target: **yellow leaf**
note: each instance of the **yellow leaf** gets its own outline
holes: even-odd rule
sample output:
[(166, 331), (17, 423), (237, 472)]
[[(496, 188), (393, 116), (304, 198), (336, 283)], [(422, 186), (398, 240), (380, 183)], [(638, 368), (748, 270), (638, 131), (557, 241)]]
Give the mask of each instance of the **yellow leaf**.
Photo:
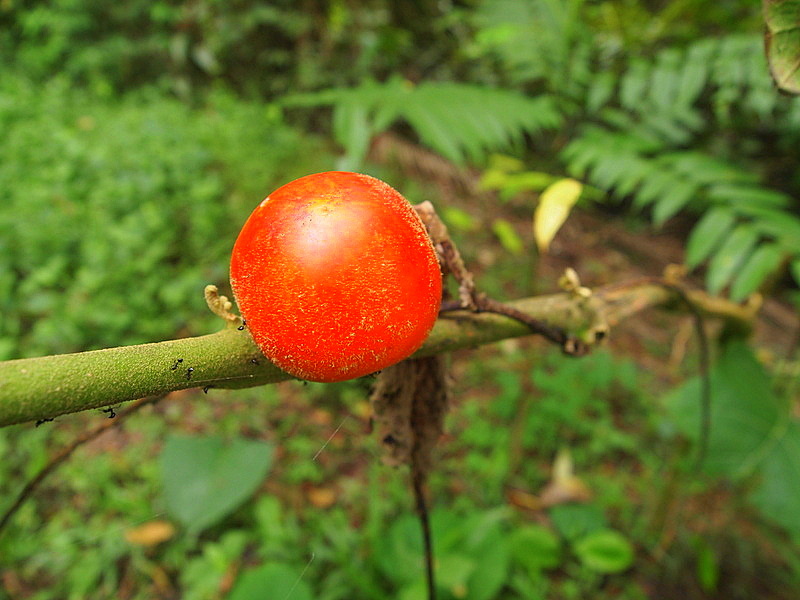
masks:
[(333, 488), (327, 487), (311, 487), (306, 491), (308, 499), (312, 505), (318, 508), (328, 508), (336, 502), (337, 498), (337, 493)]
[(582, 184), (576, 180), (570, 178), (566, 178), (553, 183), (542, 193), (534, 215), (533, 227), (535, 239), (540, 252), (545, 253), (556, 234), (566, 220), (572, 208), (582, 193)]
[(572, 502), (585, 502), (592, 498), (592, 493), (586, 484), (574, 474), (574, 465), (569, 450), (563, 449), (557, 455), (553, 464), (551, 481), (545, 486), (540, 495), (540, 503), (545, 507)]
[(135, 545), (150, 547), (155, 546), (172, 538), (175, 533), (175, 529), (173, 525), (167, 521), (161, 520), (153, 520), (130, 529), (125, 532), (125, 537), (128, 542)]

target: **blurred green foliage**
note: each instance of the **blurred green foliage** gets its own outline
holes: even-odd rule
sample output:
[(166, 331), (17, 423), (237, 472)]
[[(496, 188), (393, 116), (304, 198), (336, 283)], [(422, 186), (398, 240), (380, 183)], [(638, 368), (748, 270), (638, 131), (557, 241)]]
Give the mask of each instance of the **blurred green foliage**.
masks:
[(0, 122), (5, 133), (0, 152), (0, 187), (6, 191), (0, 210), (0, 308), (5, 316), (0, 322), (0, 359), (154, 341), (210, 331), (212, 316), (205, 313), (202, 291), (206, 283), (227, 287), (227, 262), (236, 233), (253, 207), (280, 182), (328, 166), (325, 154), (317, 151), (325, 142), (287, 127), (276, 108), (237, 100), (223, 92), (210, 95), (203, 107), (195, 109), (153, 93), (134, 93), (112, 104), (84, 90), (73, 90), (65, 79), (55, 79), (42, 86), (19, 77), (4, 77), (0, 82)]
[[(191, 401), (165, 405), (138, 416), (128, 433), (137, 439), (108, 453), (100, 446), (88, 447), (59, 471), (44, 493), (34, 496), (0, 539), (0, 568), (12, 568), (21, 582), (41, 582), (37, 598), (99, 598), (113, 596), (122, 586), (131, 588), (130, 598), (150, 598), (169, 589), (183, 598), (213, 598), (232, 572), (242, 570), (230, 598), (249, 598), (265, 581), (282, 590), (298, 584), (302, 593), (326, 600), (391, 597), (424, 598), (422, 545), (417, 521), (412, 511), (404, 470), (388, 470), (377, 461), (378, 441), (364, 434), (365, 418), (352, 416), (364, 395), (357, 382), (308, 388), (298, 383), (252, 391), (210, 391), (202, 404)], [(508, 411), (521, 410), (525, 400), (559, 405), (564, 395), (551, 397), (551, 390), (574, 376), (575, 360), (550, 357), (542, 390), (531, 391), (536, 369), (524, 380), (510, 372), (496, 380), (500, 407), (488, 397), (467, 399), (448, 427), (454, 437), (432, 482), (434, 543), (438, 562), (437, 583), (443, 599), (527, 598), (546, 593), (577, 599), (587, 594), (609, 599), (621, 585), (630, 598), (640, 597), (639, 584), (623, 574), (635, 564), (627, 537), (609, 528), (610, 502), (550, 508), (552, 525), (533, 525), (525, 513), (503, 503), (503, 490), (509, 483), (531, 489), (544, 482), (540, 458), (551, 459), (553, 450), (569, 442), (583, 475), (604, 495), (622, 482), (603, 482), (602, 458), (637, 452), (620, 451), (606, 427), (582, 429), (586, 438), (542, 444), (538, 435), (553, 417), (530, 410), (520, 439), (507, 433)], [(46, 438), (68, 441), (75, 431), (106, 417), (98, 413), (81, 415), (65, 427), (7, 428), (0, 436), (0, 491), (9, 496), (20, 476), (29, 476), (47, 459)], [(635, 412), (643, 401), (636, 390), (640, 378), (631, 364), (604, 353), (589, 358), (582, 371), (591, 375), (570, 409), (563, 411), (562, 429), (591, 408), (578, 406), (592, 398), (596, 409), (628, 396)], [(152, 545), (133, 541), (130, 532), (164, 518), (175, 522), (179, 531)], [(277, 450), (270, 478), (283, 491), (254, 493), (252, 485), (272, 444)], [(327, 444), (327, 432), (314, 423), (321, 411), (351, 416), (330, 421), (345, 443)], [(330, 489), (337, 502), (319, 508), (304, 498), (303, 490)], [(263, 429), (267, 444), (235, 439), (239, 431)], [(176, 437), (175, 431), (195, 431), (200, 428), (211, 436)], [(447, 490), (454, 483), (470, 486), (455, 498)], [(568, 571), (567, 586), (547, 575)], [(48, 506), (57, 507), (43, 523), (38, 520)], [(492, 490), (491, 494), (476, 493), (471, 486)], [(240, 461), (250, 451), (258, 456), (251, 461)], [(218, 409), (224, 410), (222, 419), (209, 418)], [(576, 452), (588, 442), (592, 453)], [(82, 500), (69, 508), (73, 496)], [(477, 460), (489, 452), (492, 460)]]
[(464, 25), (448, 17), (451, 6), (413, 0), (371, 0), (355, 3), (339, 0), (297, 3), (293, 0), (273, 0), (268, 3), (208, 0), (186, 3), (175, 0), (133, 0), (122, 5), (76, 0), (56, 0), (31, 5), (12, 1), (0, 5), (0, 59), (42, 82), (57, 73), (74, 83), (108, 94), (154, 84), (188, 99), (213, 82), (222, 82), (242, 93), (266, 98), (321, 86), (352, 84), (365, 76), (385, 77), (397, 68), (412, 67), (419, 74), (452, 73), (458, 50), (458, 32)]
[[(777, 274), (800, 272), (799, 160), (795, 150), (800, 142), (800, 98), (786, 98), (777, 91), (769, 74), (761, 34), (730, 31), (715, 38), (704, 35), (673, 45), (665, 27), (680, 13), (701, 2), (676, 2), (651, 17), (654, 29), (663, 28), (660, 43), (636, 53), (618, 37), (623, 33), (598, 22), (604, 11), (586, 0), (478, 1), (468, 20), (474, 29), (468, 53), (475, 60), (494, 64), (497, 75), (487, 88), (487, 78), (476, 76), (468, 85), (414, 83), (395, 77), (380, 85), (370, 81), (345, 89), (336, 88), (286, 99), (290, 106), (333, 105), (332, 130), (345, 155), (342, 163), (348, 170), (362, 167), (371, 138), (401, 120), (411, 128), (420, 141), (455, 162), (485, 165), (486, 152), (510, 149), (536, 163), (536, 172), (513, 168), (514, 178), (493, 178), (491, 186), (507, 196), (512, 191), (539, 190), (539, 179), (520, 187), (520, 176), (537, 176), (544, 160), (554, 172), (568, 173), (599, 188), (594, 198), (608, 203), (624, 203), (628, 211), (646, 211), (659, 227), (682, 211), (703, 217), (689, 238), (688, 267), (707, 265), (706, 284), (714, 295), (728, 289), (732, 300), (742, 301)], [(532, 142), (519, 144), (526, 135)]]
[[(647, 211), (657, 225), (683, 213), (699, 220), (686, 246), (689, 266), (707, 266), (709, 288), (742, 299), (787, 265), (800, 282), (798, 228), (800, 105), (772, 90), (760, 45), (759, 10), (748, 0), (496, 0), (245, 1), (9, 2), (0, 2), (0, 359), (88, 349), (204, 333), (217, 327), (201, 296), (205, 283), (226, 284), (229, 249), (245, 217), (271, 189), (297, 176), (337, 166), (393, 175), (387, 166), (366, 163), (374, 136), (390, 129), (457, 163), (485, 169), (484, 184), (503, 200), (484, 224), (471, 207), (439, 206), (469, 259), (505, 249), (480, 284), (490, 294), (529, 293), (535, 287), (513, 215), (529, 217), (530, 207), (516, 199), (570, 173), (588, 184), (584, 197), (628, 212)], [(706, 597), (797, 597), (800, 557), (785, 533), (798, 531), (797, 424), (790, 407), (791, 386), (774, 393), (772, 380), (748, 349), (729, 347), (713, 374), (718, 397), (707, 467), (701, 479), (690, 472), (691, 445), (698, 428), (695, 381), (668, 395), (666, 416), (656, 400), (666, 386), (630, 362), (601, 351), (577, 362), (515, 344), (455, 363), (457, 398), (432, 484), (438, 585), (443, 599), (585, 598)], [(421, 542), (403, 472), (382, 468), (362, 407), (369, 381), (324, 386), (288, 384), (258, 390), (175, 396), (106, 440), (84, 449), (23, 507), (0, 540), (0, 581), (13, 598), (250, 598), (266, 587), (320, 600), (423, 597)], [(38, 428), (20, 426), (0, 431), (0, 497), (9, 498), (47, 462), (52, 447), (65, 444), (104, 416), (90, 412)], [(568, 447), (578, 476), (594, 494), (592, 501), (531, 511), (509, 500), (509, 489), (537, 493), (547, 485), (553, 457)], [(127, 534), (160, 519), (180, 527), (160, 543), (136, 543)], [(191, 462), (202, 454), (164, 441), (181, 434), (194, 436), (217, 470), (202, 471)], [(430, 182), (409, 178), (403, 189), (414, 200), (430, 199)], [(187, 487), (212, 481), (240, 489), (187, 496)], [(260, 439), (252, 466), (224, 448), (251, 448)]]
[[(775, 394), (769, 375), (746, 344), (740, 342), (726, 346), (712, 372), (711, 383), (714, 392), (711, 410), (711, 430), (707, 455), (703, 467), (706, 472), (748, 483), (748, 500), (770, 520), (783, 526), (797, 542), (800, 538), (800, 469), (800, 425), (791, 413), (791, 406), (782, 398)], [(695, 377), (670, 393), (666, 400), (666, 405), (677, 427), (687, 436), (695, 438), (700, 417), (698, 408), (699, 382)]]

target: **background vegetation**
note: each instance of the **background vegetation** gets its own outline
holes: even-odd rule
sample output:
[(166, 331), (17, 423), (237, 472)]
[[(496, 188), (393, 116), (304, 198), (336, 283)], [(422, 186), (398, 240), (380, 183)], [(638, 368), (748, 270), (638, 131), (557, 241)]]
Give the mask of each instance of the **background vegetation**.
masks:
[[(563, 358), (535, 340), (509, 342), (452, 357), (455, 401), (432, 484), (439, 585), (443, 598), (795, 598), (800, 592), (800, 430), (797, 423), (797, 285), (800, 278), (800, 138), (800, 101), (775, 92), (763, 57), (761, 16), (756, 4), (742, 0), (514, 0), (225, 3), (212, 0), (109, 3), (56, 0), (40, 3), (0, 2), (0, 312), (0, 360), (204, 334), (218, 327), (201, 299), (204, 284), (226, 285), (228, 255), (238, 229), (257, 202), (278, 185), (308, 172), (339, 168), (362, 170), (386, 179), (413, 201), (435, 202), (486, 291), (503, 299), (552, 290), (562, 268), (573, 265), (591, 286), (659, 272), (669, 262), (686, 262), (696, 283), (740, 301), (759, 289), (767, 300), (753, 339), (716, 330), (713, 421), (708, 457), (700, 473), (693, 468), (698, 420), (695, 348), (686, 319), (658, 313), (617, 329), (608, 348), (581, 360)], [(8, 598), (249, 598), (336, 599), (424, 597), (421, 544), (404, 473), (381, 466), (365, 401), (369, 380), (332, 385), (289, 383), (249, 391), (177, 393), (86, 448), (59, 471), (0, 534), (0, 585)], [(106, 416), (97, 412), (0, 430), (0, 496), (10, 500), (53, 452)], [(547, 256), (535, 256), (529, 222), (539, 191), (568, 174), (586, 183), (582, 201)]]

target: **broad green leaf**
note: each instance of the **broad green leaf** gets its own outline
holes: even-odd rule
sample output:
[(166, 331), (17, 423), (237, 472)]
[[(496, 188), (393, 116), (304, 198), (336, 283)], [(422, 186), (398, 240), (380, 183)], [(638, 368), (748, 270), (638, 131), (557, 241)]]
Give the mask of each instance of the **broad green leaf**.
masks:
[[(783, 405), (772, 393), (769, 376), (763, 367), (756, 359), (750, 347), (745, 342), (734, 342), (727, 345), (710, 372), (711, 396), (711, 427), (708, 440), (708, 448), (703, 467), (708, 474), (738, 478), (751, 474), (771, 443), (775, 433), (783, 428), (785, 413)], [(665, 403), (669, 416), (678, 429), (692, 439), (698, 440), (701, 410), (700, 401), (700, 380), (696, 377), (667, 395)]]
[(722, 208), (713, 208), (705, 214), (691, 232), (687, 245), (686, 256), (686, 263), (692, 269), (706, 259), (719, 244), (735, 223), (735, 217), (729, 210)]
[(505, 187), (509, 177), (509, 173), (504, 170), (496, 168), (489, 168), (483, 172), (478, 183), (479, 190), (501, 190)]
[(654, 132), (660, 138), (664, 140), (671, 145), (681, 145), (686, 143), (690, 140), (691, 135), (688, 129), (680, 124), (672, 115), (663, 114), (657, 111), (652, 113), (642, 113), (642, 123)]
[(614, 191), (615, 195), (622, 197), (630, 195), (640, 183), (650, 176), (655, 168), (651, 161), (642, 159), (637, 156), (632, 155), (625, 157), (626, 167), (625, 173), (616, 181)]
[(777, 244), (766, 243), (761, 245), (752, 253), (736, 276), (731, 287), (730, 295), (732, 300), (737, 302), (742, 300), (757, 290), (766, 278), (780, 265), (783, 255), (781, 248)]
[(731, 234), (714, 254), (710, 260), (706, 280), (709, 291), (714, 294), (718, 294), (731, 280), (736, 272), (743, 264), (752, 251), (758, 239), (758, 235), (753, 228), (748, 225), (743, 224), (736, 227)]
[[(745, 342), (739, 341), (727, 345), (710, 373), (712, 394), (711, 413), (711, 427), (706, 458), (703, 468), (707, 473), (735, 480), (739, 480), (756, 475), (753, 489), (748, 498), (769, 520), (784, 527), (795, 536), (800, 536), (800, 424), (790, 416), (788, 405), (773, 394), (769, 375), (755, 357), (751, 348)], [(665, 400), (665, 405), (674, 424), (690, 438), (696, 439), (699, 431), (700, 408), (699, 399), (699, 378), (694, 378), (668, 395)]]
[(572, 547), (582, 564), (592, 571), (605, 574), (618, 573), (625, 571), (633, 564), (634, 550), (630, 541), (619, 532), (608, 529), (603, 529), (591, 533), (575, 542)]
[(302, 571), (281, 563), (271, 563), (252, 570), (246, 571), (238, 578), (234, 587), (227, 600), (263, 600), (268, 597), (278, 600), (312, 600), (314, 596), (309, 584), (304, 580)]
[(467, 600), (490, 600), (495, 597), (506, 581), (509, 568), (509, 553), (507, 539), (499, 527), (494, 527), (485, 537), (476, 552), (478, 560), (467, 584)]
[(500, 191), (503, 201), (513, 198), (522, 191), (541, 191), (558, 179), (558, 178), (548, 173), (533, 171), (515, 172), (511, 173), (506, 171), (492, 168), (484, 172), (479, 183), (481, 189), (492, 189)]
[(583, 187), (581, 183), (574, 179), (566, 178), (551, 184), (541, 195), (534, 216), (533, 229), (536, 242), (540, 252), (546, 253), (552, 240), (567, 218), (572, 208), (580, 197)]
[[(386, 533), (376, 540), (376, 562), (383, 575), (396, 584), (406, 584), (417, 580), (423, 574), (423, 548), (419, 524), (412, 515), (404, 515), (393, 522)], [(440, 543), (439, 536), (440, 531), (434, 527), (434, 543)]]
[[(454, 597), (461, 598), (465, 598), (468, 592), (468, 582), (474, 571), (477, 565), (478, 559), (459, 554), (445, 554), (447, 555), (437, 557), (436, 581), (437, 585), (443, 587), (451, 592)], [(483, 560), (482, 556), (479, 560)]]
[(398, 117), (406, 120), (415, 130), (423, 142), (453, 161), (462, 163), (469, 159), (478, 159), (490, 151), (506, 148), (521, 140), (524, 133), (535, 133), (543, 129), (557, 127), (563, 119), (554, 100), (548, 96), (528, 97), (513, 91), (463, 84), (427, 82), (421, 84), (404, 95), (401, 102), (397, 102), (395, 90), (383, 88), (383, 93), (396, 104)]
[(590, 504), (564, 504), (555, 506), (549, 510), (549, 516), (559, 533), (565, 538), (571, 542), (592, 532), (607, 527), (607, 522), (603, 513), (597, 506)]
[(504, 219), (496, 219), (492, 224), (492, 230), (499, 240), (502, 246), (511, 254), (518, 255), (522, 253), (524, 249), (524, 244), (510, 223)]
[(751, 501), (769, 520), (783, 526), (795, 536), (800, 535), (800, 424), (796, 421), (792, 421), (774, 432), (773, 444), (758, 467), (759, 484), (750, 496)]
[(778, 87), (787, 92), (794, 94), (800, 94), (800, 0), (764, 0), (763, 5), (766, 24), (765, 41), (766, 52), (771, 74)]
[(416, 577), (413, 582), (412, 582), (401, 589), (397, 596), (397, 600), (428, 600), (428, 594), (427, 583), (424, 578)]
[(219, 521), (235, 509), (258, 489), (270, 466), (272, 458), (272, 447), (264, 443), (243, 439), (235, 439), (227, 442), (217, 437), (198, 437), (170, 436), (160, 455), (162, 477), (167, 508), (168, 512), (191, 531), (198, 532)]
[(546, 527), (539, 525), (526, 525), (516, 530), (511, 534), (509, 543), (512, 560), (525, 567), (532, 574), (537, 573), (542, 570), (556, 568), (561, 564), (562, 558), (561, 542), (556, 534)]

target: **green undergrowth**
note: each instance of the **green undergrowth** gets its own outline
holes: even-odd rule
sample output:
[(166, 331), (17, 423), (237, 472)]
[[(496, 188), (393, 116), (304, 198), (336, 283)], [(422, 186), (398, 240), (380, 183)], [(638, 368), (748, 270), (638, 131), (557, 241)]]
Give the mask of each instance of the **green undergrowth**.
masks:
[[(22, 598), (150, 598), (165, 594), (186, 598), (260, 599), (264, 589), (291, 590), (290, 599), (424, 599), (422, 546), (405, 469), (383, 466), (378, 443), (370, 429), (367, 401), (369, 379), (332, 385), (287, 383), (246, 391), (178, 394), (136, 416), (123, 428), (78, 451), (29, 501), (0, 538), (0, 570)], [(701, 586), (720, 595), (764, 575), (747, 566), (747, 557), (764, 550), (757, 539), (741, 538), (730, 548), (731, 531), (684, 519), (679, 506), (718, 493), (716, 484), (689, 475), (691, 458), (651, 397), (654, 381), (631, 362), (602, 351), (582, 359), (569, 359), (526, 342), (516, 348), (480, 350), (480, 356), (458, 355), (451, 366), (456, 377), (453, 406), (431, 480), (432, 516), (439, 593), (444, 599), (644, 598), (655, 580), (666, 587)], [(17, 426), (0, 431), (0, 495), (9, 500), (44, 463), (52, 448), (68, 443), (78, 433), (108, 418), (99, 411), (60, 418), (41, 427)], [(576, 486), (588, 493), (577, 503), (537, 504), (554, 482), (554, 462), (568, 456), (570, 477), (560, 483), (566, 494)], [(791, 572), (777, 563), (758, 561), (775, 583), (793, 590)], [(666, 535), (675, 536), (659, 560), (652, 558)], [(791, 552), (775, 531), (770, 550)], [(162, 538), (153, 532), (166, 525), (170, 531)]]
[(21, 77), (4, 76), (0, 82), (0, 129), (4, 130), (0, 154), (0, 188), (5, 189), (0, 215), (0, 359), (56, 353), (167, 339), (176, 336), (210, 332), (212, 319), (203, 306), (202, 287), (211, 282), (226, 287), (228, 257), (237, 232), (254, 206), (276, 186), (299, 175), (331, 167), (323, 142), (287, 126), (271, 106), (237, 100), (224, 92), (212, 93), (196, 109), (147, 89), (120, 99), (106, 99), (70, 87), (66, 80), (55, 79), (38, 86)]

